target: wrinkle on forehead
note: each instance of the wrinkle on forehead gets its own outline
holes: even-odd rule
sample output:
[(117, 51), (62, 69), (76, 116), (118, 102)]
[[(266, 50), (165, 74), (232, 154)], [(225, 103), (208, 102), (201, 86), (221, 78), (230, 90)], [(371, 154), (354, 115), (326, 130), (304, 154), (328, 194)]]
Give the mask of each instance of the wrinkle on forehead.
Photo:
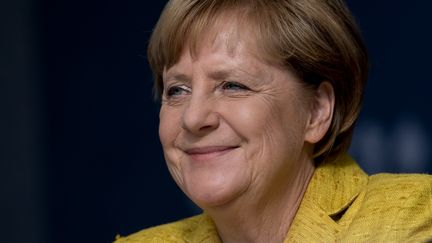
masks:
[[(194, 60), (199, 56), (201, 51), (206, 44), (212, 50), (225, 50), (229, 57), (234, 57), (239, 47), (247, 45), (248, 47), (252, 47), (254, 43), (250, 39), (254, 39), (246, 29), (245, 19), (246, 19), (240, 11), (232, 11), (234, 12), (223, 13), (216, 17), (211, 25), (212, 26), (205, 26), (208, 28), (200, 27), (203, 29), (193, 32), (197, 33), (193, 36), (189, 36), (183, 49), (183, 52), (188, 51)], [(244, 38), (247, 36), (253, 38)]]

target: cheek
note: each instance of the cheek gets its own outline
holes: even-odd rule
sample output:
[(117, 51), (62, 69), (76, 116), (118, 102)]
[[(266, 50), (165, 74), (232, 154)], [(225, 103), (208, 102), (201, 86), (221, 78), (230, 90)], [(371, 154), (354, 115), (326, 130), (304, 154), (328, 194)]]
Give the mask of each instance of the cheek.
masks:
[(179, 121), (180, 117), (178, 111), (172, 109), (171, 107), (165, 108), (162, 105), (160, 112), (159, 135), (163, 150), (165, 159), (169, 170), (172, 176), (177, 183), (182, 187), (183, 183), (181, 172), (180, 163), (181, 159), (180, 156), (175, 148), (175, 142), (178, 135), (181, 129)]
[(230, 107), (225, 112), (228, 122), (232, 126), (239, 136), (243, 137), (248, 145), (247, 158), (258, 158), (258, 160), (267, 160), (271, 157), (278, 157), (283, 151), (292, 149), (295, 150), (301, 149), (303, 142), (305, 119), (304, 113), (300, 104), (292, 99), (277, 99), (273, 97), (263, 96), (251, 98), (238, 103), (234, 102), (224, 107)]
[(252, 167), (261, 167), (261, 162), (268, 161), (269, 157), (271, 154), (270, 149), (275, 146), (280, 139), (274, 131), (278, 131), (279, 134), (281, 130), (277, 128), (275, 123), (276, 117), (274, 116), (275, 112), (272, 106), (267, 103), (262, 97), (251, 97), (246, 100), (238, 100), (230, 104), (225, 105), (226, 109), (223, 116), (238, 136), (241, 137), (244, 142), (245, 160), (254, 162), (249, 164)]
[(234, 131), (237, 135), (243, 138), (246, 142), (251, 139), (253, 133), (262, 129), (262, 120), (265, 119), (265, 115), (261, 108), (260, 102), (256, 99), (251, 97), (244, 100), (236, 100), (225, 102), (220, 106), (219, 112), (223, 118)]
[[(240, 102), (233, 102), (230, 104), (225, 105), (226, 109), (223, 115), (238, 134), (248, 140), (255, 140), (262, 141), (275, 138), (282, 133), (286, 125), (284, 120), (286, 117), (290, 117), (292, 112), (288, 110), (282, 106), (271, 100), (269, 100), (264, 97), (252, 97), (247, 100), (244, 100)], [(281, 112), (289, 112), (286, 116), (282, 115)]]
[(160, 111), (159, 120), (159, 136), (164, 150), (168, 149), (170, 147), (168, 146), (173, 146), (174, 141), (180, 129), (180, 115), (179, 111), (168, 108), (162, 106)]

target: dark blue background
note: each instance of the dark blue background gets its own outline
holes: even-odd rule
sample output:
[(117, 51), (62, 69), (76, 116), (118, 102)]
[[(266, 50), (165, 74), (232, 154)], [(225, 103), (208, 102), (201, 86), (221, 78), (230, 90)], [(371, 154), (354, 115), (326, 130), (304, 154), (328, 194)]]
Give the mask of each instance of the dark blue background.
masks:
[[(165, 1), (105, 1), (25, 0), (10, 0), (0, 2), (0, 109), (0, 228), (1, 242), (111, 242), (118, 233), (124, 235), (152, 225), (164, 223), (194, 214), (197, 210), (178, 189), (167, 172), (157, 134), (158, 118), (158, 104), (152, 101), (152, 79), (145, 56), (148, 39)], [(430, 9), (432, 2), (420, 0), (396, 1), (351, 0), (347, 1), (359, 23), (371, 56), (371, 70), (362, 114), (355, 135), (351, 152), (368, 172), (390, 171), (395, 172), (431, 172), (431, 157), (430, 104), (432, 42)]]

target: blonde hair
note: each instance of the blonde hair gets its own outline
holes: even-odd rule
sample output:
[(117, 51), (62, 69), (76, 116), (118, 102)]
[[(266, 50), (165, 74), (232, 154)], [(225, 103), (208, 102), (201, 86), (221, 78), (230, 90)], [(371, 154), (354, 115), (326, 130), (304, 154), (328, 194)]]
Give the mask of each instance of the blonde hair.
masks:
[(253, 29), (257, 44), (272, 61), (294, 72), (305, 85), (312, 88), (316, 87), (325, 80), (331, 83), (335, 92), (335, 105), (333, 118), (329, 129), (323, 139), (315, 145), (314, 156), (316, 161), (331, 160), (346, 152), (350, 146), (354, 125), (359, 115), (364, 87), (367, 79), (368, 63), (367, 52), (352, 16), (343, 0), (170, 0), (164, 9), (151, 37), (148, 49), (148, 59), (155, 78), (155, 89), (156, 95), (161, 95), (163, 88), (162, 75), (165, 68), (169, 68), (178, 61), (182, 51), (188, 44), (192, 51), (199, 42), (206, 30), (213, 26), (218, 17), (224, 13), (235, 11), (242, 15)]

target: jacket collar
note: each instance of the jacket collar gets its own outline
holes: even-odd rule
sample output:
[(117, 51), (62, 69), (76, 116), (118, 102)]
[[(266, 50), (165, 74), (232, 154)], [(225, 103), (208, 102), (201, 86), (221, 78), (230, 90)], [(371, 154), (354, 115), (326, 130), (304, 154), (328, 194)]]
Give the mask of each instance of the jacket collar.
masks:
[(293, 241), (300, 239), (312, 242), (318, 241), (322, 242), (335, 241), (337, 235), (341, 230), (340, 226), (332, 217), (347, 210), (352, 203), (367, 184), (368, 177), (354, 161), (350, 156), (346, 155), (335, 161), (324, 163), (317, 167), (305, 193), (304, 197), (291, 226), (285, 241)]
[(312, 200), (325, 212), (330, 216), (334, 215), (346, 209), (352, 202), (366, 185), (368, 180), (368, 176), (355, 162), (350, 156), (346, 155), (338, 160), (320, 165), (315, 172), (308, 187), (307, 192), (303, 200)]
[(221, 241), (218, 235), (216, 227), (213, 221), (210, 216), (209, 216), (205, 213), (203, 213), (198, 221), (195, 229), (191, 231), (190, 239), (185, 239), (186, 242), (207, 243), (221, 243)]

